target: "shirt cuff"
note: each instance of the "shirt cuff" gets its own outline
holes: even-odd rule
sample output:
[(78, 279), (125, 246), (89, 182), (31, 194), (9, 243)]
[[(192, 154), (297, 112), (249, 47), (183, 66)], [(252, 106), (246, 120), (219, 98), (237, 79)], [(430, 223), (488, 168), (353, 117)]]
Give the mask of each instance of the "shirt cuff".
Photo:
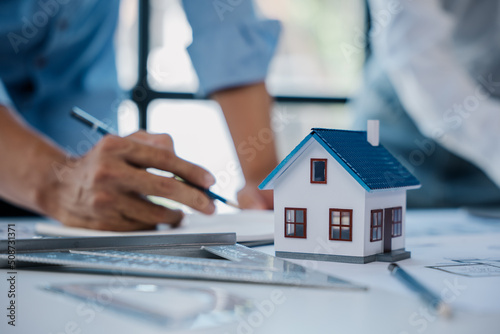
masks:
[(2, 81), (0, 79), (0, 105), (7, 105), (12, 106), (12, 102), (6, 89)]
[(221, 89), (249, 84), (265, 80), (269, 64), (275, 51), (281, 29), (280, 21), (272, 20), (256, 20), (243, 22), (234, 22), (220, 26), (214, 27), (194, 36), (193, 43), (187, 48), (200, 82), (200, 94), (208, 95)]

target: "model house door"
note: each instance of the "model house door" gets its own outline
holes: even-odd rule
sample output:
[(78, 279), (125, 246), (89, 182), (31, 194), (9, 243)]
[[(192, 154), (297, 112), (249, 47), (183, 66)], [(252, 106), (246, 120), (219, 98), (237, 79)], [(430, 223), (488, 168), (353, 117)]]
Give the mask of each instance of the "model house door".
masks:
[(385, 209), (384, 210), (384, 219), (383, 236), (384, 252), (391, 252), (392, 250), (392, 219), (393, 213), (392, 215), (393, 208), (387, 208)]
[(383, 222), (384, 220), (383, 236), (384, 252), (392, 252), (392, 240), (393, 238), (402, 236), (402, 207), (394, 207), (392, 208), (388, 208), (384, 209), (384, 215)]

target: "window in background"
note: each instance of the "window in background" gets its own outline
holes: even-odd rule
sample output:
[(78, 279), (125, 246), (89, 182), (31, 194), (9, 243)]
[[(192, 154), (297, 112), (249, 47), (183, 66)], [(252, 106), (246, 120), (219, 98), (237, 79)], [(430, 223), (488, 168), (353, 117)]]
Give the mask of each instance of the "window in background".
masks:
[(138, 78), (138, 15), (138, 0), (121, 0), (120, 5), (120, 9), (118, 25), (115, 36), (116, 61), (118, 72), (118, 79), (120, 86), (123, 90), (131, 90), (136, 83)]
[(365, 3), (361, 0), (276, 0), (272, 1), (264, 0), (256, 0), (257, 4), (265, 16), (282, 21), (283, 29), (277, 53), (271, 65), (268, 83), (270, 91), (273, 95), (320, 96), (351, 96), (360, 84), (362, 67), (364, 62), (365, 51), (361, 49), (356, 52), (346, 52), (352, 51), (359, 32), (366, 30)]
[[(217, 183), (211, 188), (215, 193), (232, 200), (236, 200), (236, 193), (244, 184), (244, 180), (228, 129), (219, 106), (216, 102), (204, 100), (175, 100), (159, 99), (150, 103), (148, 114), (148, 131), (155, 133), (168, 133), (173, 137), (176, 154), (182, 158), (200, 165), (208, 170), (216, 177)], [(217, 201), (215, 203), (219, 212), (231, 212), (235, 210)]]
[(118, 107), (118, 114), (119, 134), (122, 136), (126, 136), (130, 134), (139, 130), (139, 115), (137, 106), (132, 100), (127, 99), (122, 101)]
[[(283, 29), (278, 49), (270, 68), (268, 86), (272, 95), (311, 96), (351, 96), (359, 85), (364, 58), (364, 50), (356, 49), (356, 37), (365, 30), (365, 5), (363, 0), (277, 0), (271, 1), (257, 0), (256, 4), (264, 16), (282, 21)], [(198, 89), (198, 81), (186, 49), (192, 41), (191, 29), (184, 14), (180, 0), (151, 0), (150, 41), (150, 54), (148, 62), (148, 81), (153, 89), (166, 91), (195, 93)]]
[(325, 103), (296, 103), (288, 102), (284, 103), (276, 102), (272, 116), (272, 121), (273, 129), (276, 135), (277, 148), (279, 157), (283, 158), (287, 155), (311, 132), (311, 128), (317, 127), (326, 128), (333, 128), (348, 129), (351, 122), (350, 116), (345, 105), (341, 104)]
[(122, 95), (122, 102), (117, 106), (119, 130), (119, 135), (127, 135), (138, 130), (139, 126), (139, 118), (137, 105), (133, 101), (128, 99), (129, 97), (126, 91), (131, 90), (138, 80), (138, 65), (137, 61), (138, 57), (138, 0), (121, 0), (119, 21), (115, 37), (116, 62), (118, 71), (118, 79), (120, 86), (124, 91)]
[(156, 90), (162, 91), (195, 93), (198, 89), (198, 80), (186, 48), (192, 43), (192, 32), (183, 10), (181, 0), (151, 0), (151, 12), (149, 28), (150, 34), (150, 50), (148, 62), (148, 82), (151, 87)]
[[(232, 167), (237, 158), (220, 107), (215, 103), (198, 99), (195, 94), (198, 89), (198, 80), (186, 50), (192, 39), (190, 26), (187, 22), (180, 0), (121, 0), (120, 21), (116, 37), (117, 61), (120, 85), (127, 91), (139, 87), (140, 94), (132, 94), (132, 98), (138, 105), (138, 109), (126, 99), (119, 107), (120, 134), (126, 134), (138, 129), (138, 121), (152, 132), (166, 132), (172, 135), (180, 156), (203, 166), (216, 175), (220, 194), (234, 199), (235, 191), (245, 182), (238, 167)], [(360, 83), (364, 54), (362, 48), (346, 54), (346, 45), (350, 51), (356, 43), (356, 39), (366, 28), (365, 0), (255, 0), (262, 15), (280, 20), (283, 25), (283, 31), (276, 55), (271, 65), (267, 83), (271, 94), (278, 98), (272, 115), (280, 159), (289, 153), (310, 131), (311, 127), (347, 128), (350, 122), (349, 115), (343, 103), (356, 89)], [(148, 43), (140, 43), (137, 32), (142, 30), (141, 39), (147, 38)], [(139, 78), (140, 66), (143, 70), (143, 76)], [(219, 204), (219, 209), (228, 209)]]

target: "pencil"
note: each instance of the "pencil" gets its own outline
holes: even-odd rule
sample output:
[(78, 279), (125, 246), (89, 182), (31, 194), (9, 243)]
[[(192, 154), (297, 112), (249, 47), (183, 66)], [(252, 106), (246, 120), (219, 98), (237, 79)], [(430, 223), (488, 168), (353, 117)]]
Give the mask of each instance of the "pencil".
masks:
[(438, 296), (427, 288), (414, 278), (408, 273), (395, 263), (391, 263), (388, 268), (392, 275), (413, 291), (417, 293), (424, 302), (432, 308), (440, 315), (447, 317), (452, 317), (452, 310), (450, 306), (446, 303)]
[(90, 127), (96, 131), (104, 135), (110, 134), (117, 135), (117, 131), (112, 128), (81, 109), (76, 106), (72, 108), (70, 115), (77, 120), (86, 125)]
[[(97, 131), (103, 135), (112, 134), (116, 135), (118, 133), (114, 129), (107, 125), (103, 122), (97, 119), (80, 108), (76, 106), (72, 108), (70, 115), (77, 120)], [(175, 179), (199, 190), (205, 193), (208, 197), (221, 202), (227, 205), (235, 208), (240, 209), (240, 207), (235, 203), (221, 196), (214, 193), (208, 189), (197, 185), (182, 178), (178, 176), (174, 176)]]

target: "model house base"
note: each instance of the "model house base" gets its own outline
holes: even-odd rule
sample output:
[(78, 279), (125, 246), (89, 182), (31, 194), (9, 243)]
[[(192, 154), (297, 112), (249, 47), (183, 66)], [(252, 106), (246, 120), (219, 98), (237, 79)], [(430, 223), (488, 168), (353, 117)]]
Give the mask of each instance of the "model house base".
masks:
[(363, 264), (372, 262), (376, 261), (383, 262), (394, 262), (410, 258), (412, 253), (403, 249), (399, 249), (386, 253), (381, 253), (368, 256), (347, 256), (343, 255), (323, 254), (304, 253), (276, 251), (275, 253), (277, 257), (305, 260), (314, 260), (321, 261), (340, 262), (358, 264)]

